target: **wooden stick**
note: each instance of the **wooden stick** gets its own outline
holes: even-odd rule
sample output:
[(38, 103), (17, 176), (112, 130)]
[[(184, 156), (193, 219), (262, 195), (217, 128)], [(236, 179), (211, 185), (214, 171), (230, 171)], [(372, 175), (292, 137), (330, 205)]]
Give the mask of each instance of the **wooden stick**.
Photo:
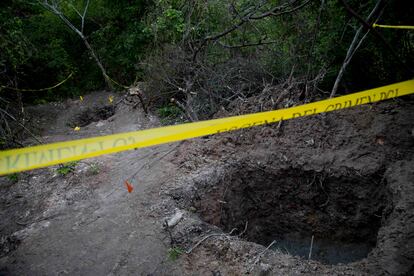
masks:
[(308, 258), (310, 261), (312, 254), (313, 243), (314, 239), (314, 235), (312, 235), (311, 243), (309, 253)]

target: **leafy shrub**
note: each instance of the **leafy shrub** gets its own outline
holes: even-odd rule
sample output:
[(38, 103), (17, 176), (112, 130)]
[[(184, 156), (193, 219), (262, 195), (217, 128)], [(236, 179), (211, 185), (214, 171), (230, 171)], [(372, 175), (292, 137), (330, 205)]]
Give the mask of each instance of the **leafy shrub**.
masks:
[(163, 125), (167, 125), (182, 121), (183, 121), (183, 114), (182, 110), (175, 105), (173, 104), (169, 104), (164, 106), (157, 109), (158, 116), (160, 117), (160, 120)]
[(182, 113), (180, 109), (176, 106), (172, 104), (169, 104), (169, 105), (159, 108), (157, 112), (160, 117), (163, 118), (176, 118)]
[(60, 165), (57, 169), (57, 173), (62, 176), (65, 176), (70, 173), (74, 171), (78, 163), (78, 161), (72, 161), (74, 162), (70, 162)]

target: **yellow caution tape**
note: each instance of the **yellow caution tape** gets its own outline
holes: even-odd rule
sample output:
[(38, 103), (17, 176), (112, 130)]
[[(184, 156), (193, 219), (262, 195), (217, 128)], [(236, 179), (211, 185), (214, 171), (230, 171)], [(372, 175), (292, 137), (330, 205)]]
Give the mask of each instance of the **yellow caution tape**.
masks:
[(72, 77), (73, 73), (74, 72), (70, 73), (68, 77), (62, 81), (57, 84), (50, 87), (39, 89), (21, 89), (0, 85), (1, 88), (17, 91), (30, 92), (34, 92), (45, 91), (56, 88), (62, 85), (63, 84)]
[(407, 81), (348, 95), (320, 101), (299, 106), (278, 110), (204, 121), (164, 127), (112, 135), (48, 144), (31, 147), (0, 151), (0, 175), (23, 171), (103, 155), (133, 149), (157, 145), (197, 137), (257, 126), (295, 118), (317, 114), (385, 100), (414, 93), (414, 80)]
[(399, 25), (401, 26), (391, 25), (383, 25), (374, 23), (372, 26), (375, 28), (375, 27), (384, 28), (402, 29), (414, 29), (414, 26), (407, 26)]

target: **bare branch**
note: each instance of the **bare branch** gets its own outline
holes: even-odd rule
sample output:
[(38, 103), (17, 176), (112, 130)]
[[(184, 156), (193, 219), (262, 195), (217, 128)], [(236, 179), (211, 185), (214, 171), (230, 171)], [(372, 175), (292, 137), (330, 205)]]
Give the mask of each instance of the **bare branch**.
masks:
[[(17, 123), (19, 125), (31, 136), (40, 144), (43, 144), (43, 142), (38, 138), (28, 129), (18, 120), (12, 115), (5, 110), (1, 108), (0, 107), (0, 112), (6, 115), (11, 119)], [(5, 121), (7, 122), (6, 119)]]
[(351, 8), (345, 0), (339, 0), (348, 13), (353, 17), (359, 21), (363, 28), (367, 31), (371, 31), (375, 36), (378, 39), (383, 43), (394, 58), (394, 59), (402, 65), (406, 71), (412, 74), (413, 71), (403, 62), (402, 63), (401, 59), (391, 46), (386, 40), (378, 31), (373, 28), (371, 24), (370, 24)]
[(196, 60), (196, 58), (201, 49), (210, 41), (214, 41), (219, 39), (238, 29), (246, 23), (256, 20), (259, 20), (267, 17), (274, 16), (279, 16), (290, 13), (296, 11), (305, 6), (311, 2), (311, 0), (306, 0), (299, 5), (290, 9), (286, 9), (292, 6), (300, 0), (295, 0), (288, 4), (286, 3), (276, 7), (272, 8), (269, 10), (258, 15), (255, 15), (264, 4), (262, 3), (256, 6), (247, 8), (245, 14), (242, 16), (237, 16), (240, 17), (239, 21), (220, 33), (213, 35), (208, 36), (204, 38), (199, 46), (195, 51), (193, 55), (193, 60)]
[(256, 46), (266, 45), (278, 43), (280, 41), (266, 41), (262, 42), (260, 41), (256, 43), (250, 43), (238, 45), (228, 45), (223, 43), (219, 41), (218, 43), (223, 47), (226, 48), (240, 48)]
[(82, 21), (81, 26), (81, 30), (75, 27), (70, 21), (62, 12), (57, 1), (55, 0), (38, 0), (39, 3), (46, 9), (50, 11), (57, 16), (72, 30), (79, 35), (100, 69), (107, 85), (110, 88), (112, 88), (112, 84), (110, 79), (107, 74), (106, 71), (97, 55), (92, 47), (89, 43), (86, 37), (83, 32), (84, 26), (84, 22), (89, 5), (89, 0), (87, 0), (82, 16), (76, 8), (72, 6), (76, 13), (80, 16)]
[[(334, 97), (347, 67), (355, 53), (367, 36), (370, 30), (368, 30), (364, 36), (358, 41), (358, 40), (363, 29), (363, 26), (360, 26), (356, 32), (350, 46), (347, 51), (346, 56), (342, 65), (340, 69), (337, 77), (333, 86), (330, 97)], [(376, 4), (371, 12), (368, 16), (366, 20), (368, 22), (372, 21), (372, 17), (377, 13), (379, 9), (382, 4), (383, 0), (379, 0)]]
[(82, 17), (82, 24), (81, 29), (83, 34), (84, 26), (84, 22), (86, 15), (89, 5), (89, 0), (87, 0), (84, 10)]
[[(269, 11), (257, 16), (251, 16), (250, 19), (255, 20), (261, 19), (270, 16), (279, 16), (285, 14), (291, 13), (307, 5), (312, 0), (307, 0), (301, 4), (289, 10), (278, 12), (277, 11), (282, 9), (283, 7), (284, 9), (284, 5), (275, 8), (270, 11)], [(291, 3), (291, 5), (292, 5), (299, 1), (296, 0)]]
[(50, 11), (60, 18), (67, 26), (81, 37), (84, 38), (84, 37), (83, 33), (70, 22), (67, 18), (60, 10), (60, 8), (57, 2), (55, 1), (51, 1), (50, 4), (48, 0), (44, 0), (43, 2), (40, 1), (39, 3), (46, 9)]
[(82, 18), (82, 15), (77, 9), (74, 5), (70, 4), (70, 7), (77, 13), (80, 18)]

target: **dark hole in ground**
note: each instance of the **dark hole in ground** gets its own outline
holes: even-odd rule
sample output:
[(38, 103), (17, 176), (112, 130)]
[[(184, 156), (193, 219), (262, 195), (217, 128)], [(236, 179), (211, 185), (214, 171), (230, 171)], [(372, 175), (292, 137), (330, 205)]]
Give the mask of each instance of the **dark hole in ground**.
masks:
[(297, 169), (281, 169), (277, 170), (252, 168), (246, 165), (238, 168), (221, 177), (219, 183), (204, 189), (194, 204), (202, 218), (209, 223), (219, 226), (225, 231), (230, 231), (233, 227), (243, 231), (247, 220), (248, 226), (243, 238), (267, 246), (274, 240), (276, 241), (274, 248), (295, 255), (308, 258), (311, 240), (314, 235), (312, 258), (328, 264), (349, 263), (365, 258), (375, 245), (378, 230), (381, 225), (381, 219), (382, 213), (387, 203), (386, 199), (385, 184), (380, 173), (363, 177), (356, 174), (342, 175), (334, 175), (322, 172), (308, 171)]
[(107, 106), (91, 108), (88, 108), (77, 114), (72, 118), (68, 124), (71, 127), (75, 127), (77, 126), (82, 127), (88, 125), (93, 122), (97, 122), (101, 120), (105, 120), (114, 115), (115, 113), (115, 108), (112, 104), (111, 106)]

